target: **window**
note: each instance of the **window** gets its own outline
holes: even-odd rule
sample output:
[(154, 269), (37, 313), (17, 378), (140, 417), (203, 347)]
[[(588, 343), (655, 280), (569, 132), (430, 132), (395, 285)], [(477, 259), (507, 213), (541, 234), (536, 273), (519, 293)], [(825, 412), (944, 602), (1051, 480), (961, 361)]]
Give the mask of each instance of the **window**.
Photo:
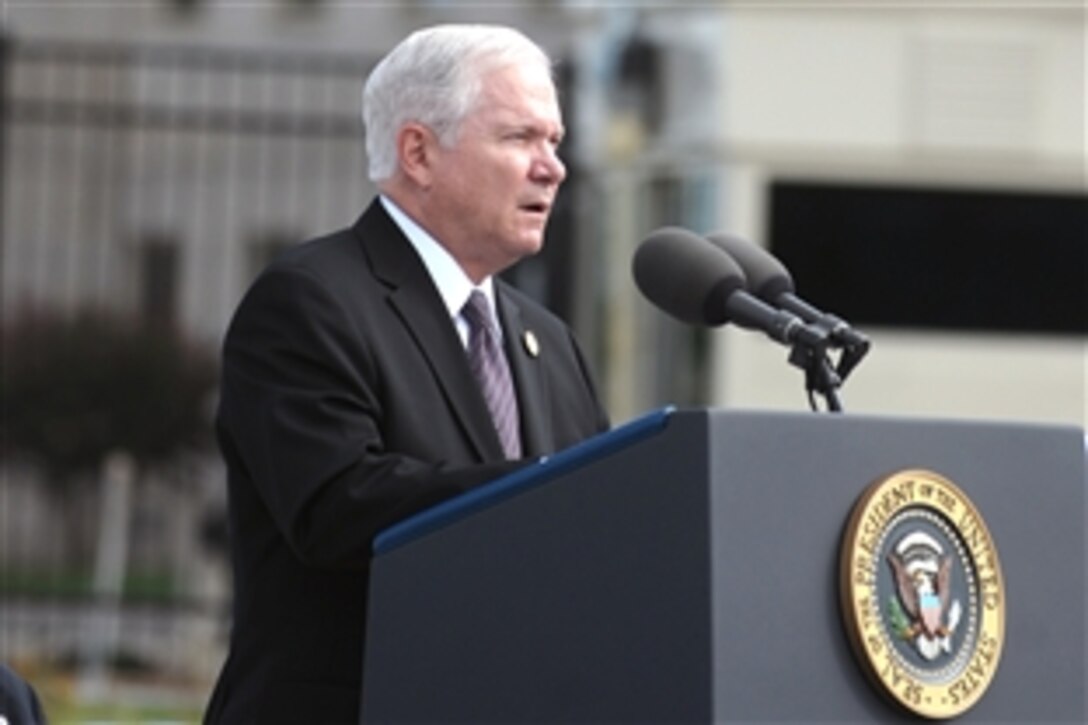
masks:
[(769, 247), (790, 269), (799, 293), (810, 301), (855, 323), (923, 328), (1069, 334), (1088, 334), (1088, 198), (1078, 194), (847, 185), (785, 181), (772, 184)]

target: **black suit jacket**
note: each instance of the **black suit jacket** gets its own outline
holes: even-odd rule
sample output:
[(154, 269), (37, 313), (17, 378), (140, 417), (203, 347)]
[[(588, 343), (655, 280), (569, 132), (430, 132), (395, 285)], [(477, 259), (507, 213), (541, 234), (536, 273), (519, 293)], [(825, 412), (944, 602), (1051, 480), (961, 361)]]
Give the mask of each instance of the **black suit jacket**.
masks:
[[(368, 562), (372, 539), (379, 531), (410, 514), (516, 468), (520, 463), (504, 461), (499, 440), (446, 307), (414, 248), (375, 200), (353, 227), (293, 248), (258, 277), (238, 308), (224, 343), (221, 398), (217, 423), (220, 445), (228, 467), (229, 507), (235, 592), (230, 652), (206, 715), (207, 722), (357, 723), (360, 698)], [(607, 428), (607, 420), (578, 346), (565, 324), (516, 290), (496, 279), (497, 304), (520, 407), (525, 457), (552, 453)], [(539, 341), (539, 356), (532, 356), (522, 341), (527, 330)]]
[(6, 725), (44, 725), (47, 721), (37, 694), (33, 687), (17, 673), (4, 664), (0, 663), (0, 715)]

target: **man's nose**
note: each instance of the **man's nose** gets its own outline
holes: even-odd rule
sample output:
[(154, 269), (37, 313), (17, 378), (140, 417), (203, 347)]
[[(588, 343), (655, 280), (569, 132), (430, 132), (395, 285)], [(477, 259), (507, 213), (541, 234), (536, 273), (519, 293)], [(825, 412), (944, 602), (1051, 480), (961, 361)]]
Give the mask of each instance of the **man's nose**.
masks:
[(566, 178), (566, 167), (553, 146), (546, 145), (534, 162), (532, 169), (532, 177), (534, 181), (558, 184)]

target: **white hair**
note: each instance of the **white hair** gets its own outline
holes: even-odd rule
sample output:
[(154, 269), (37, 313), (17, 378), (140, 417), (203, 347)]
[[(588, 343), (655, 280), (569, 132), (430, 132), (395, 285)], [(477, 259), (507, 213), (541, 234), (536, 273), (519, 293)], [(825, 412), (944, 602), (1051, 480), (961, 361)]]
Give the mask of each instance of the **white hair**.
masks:
[(443, 145), (450, 146), (454, 143), (460, 123), (472, 109), (481, 87), (481, 77), (494, 68), (513, 63), (541, 64), (550, 70), (551, 62), (543, 50), (519, 31), (507, 27), (490, 25), (439, 25), (414, 32), (400, 43), (373, 69), (364, 86), (362, 97), (362, 117), (365, 130), (370, 179), (377, 182), (392, 177), (397, 167), (396, 137), (403, 124), (412, 121), (423, 124), (434, 131)]

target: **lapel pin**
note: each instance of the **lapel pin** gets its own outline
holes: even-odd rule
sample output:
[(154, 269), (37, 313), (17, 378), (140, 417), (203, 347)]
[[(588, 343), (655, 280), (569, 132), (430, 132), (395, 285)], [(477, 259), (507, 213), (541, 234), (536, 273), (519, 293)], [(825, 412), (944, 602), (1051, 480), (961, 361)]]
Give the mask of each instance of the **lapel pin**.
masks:
[(540, 345), (538, 340), (534, 333), (530, 330), (526, 330), (522, 337), (524, 346), (529, 355), (534, 358), (538, 357), (540, 353)]

